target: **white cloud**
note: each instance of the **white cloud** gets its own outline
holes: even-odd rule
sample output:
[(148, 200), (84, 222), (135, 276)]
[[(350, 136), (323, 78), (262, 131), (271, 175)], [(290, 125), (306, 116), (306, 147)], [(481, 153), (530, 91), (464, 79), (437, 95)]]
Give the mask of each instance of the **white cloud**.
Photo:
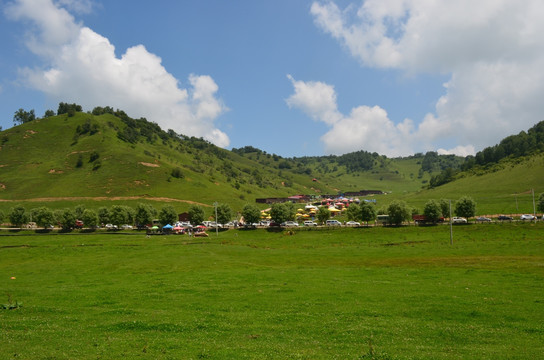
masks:
[[(144, 117), (155, 122), (165, 129), (172, 129), (179, 133), (204, 138), (222, 147), (227, 147), (230, 141), (227, 135), (215, 127), (214, 121), (228, 109), (217, 97), (218, 86), (210, 76), (190, 74), (188, 88), (181, 87), (179, 81), (162, 66), (160, 57), (147, 51), (143, 45), (137, 45), (127, 49), (121, 58), (116, 57), (114, 47), (108, 39), (88, 28), (76, 23), (72, 15), (49, 0), (18, 0), (7, 7), (6, 14), (14, 20), (30, 21), (35, 27), (29, 35), (27, 44), (29, 49), (44, 60), (46, 69), (22, 69), (21, 74), (29, 85), (60, 101), (75, 102), (87, 109), (106, 105), (126, 111), (132, 117)], [(83, 6), (90, 3), (86, 1), (63, 0), (73, 6)], [(79, 12), (90, 8), (81, 7)]]
[[(314, 2), (310, 10), (317, 25), (336, 39), (356, 58), (365, 66), (399, 69), (411, 74), (425, 72), (451, 74), (451, 78), (444, 87), (445, 93), (437, 100), (435, 113), (427, 115), (413, 131), (405, 134), (411, 138), (404, 140), (415, 144), (438, 144), (446, 137), (457, 142), (461, 151), (493, 145), (506, 136), (527, 129), (540, 120), (544, 109), (542, 98), (544, 91), (544, 24), (541, 20), (544, 16), (544, 3), (538, 0), (528, 0), (520, 2), (505, 0), (474, 1), (470, 0), (449, 1), (411, 0), (366, 0), (359, 7), (349, 6), (343, 11), (332, 1)], [(416, 147), (414, 151), (422, 150)]]
[(332, 125), (338, 122), (342, 116), (337, 109), (336, 94), (333, 86), (320, 82), (310, 82), (296, 81), (291, 75), (287, 75), (288, 78), (292, 83), (296, 92), (286, 100), (289, 107), (298, 107), (309, 115), (315, 120), (319, 120), (331, 125)]
[(475, 151), (474, 147), (470, 145), (466, 146), (458, 146), (452, 149), (447, 150), (445, 149), (439, 149), (438, 148), (437, 153), (441, 155), (449, 155), (456, 154), (454, 155), (465, 156), (472, 155), (476, 152)]
[(388, 117), (387, 112), (378, 106), (371, 107), (361, 106), (354, 108), (347, 117), (337, 110), (336, 95), (333, 87), (325, 83), (312, 81), (308, 82), (297, 80), (289, 75), (295, 91), (286, 101), (289, 106), (300, 109), (309, 115), (315, 120), (323, 122), (331, 128), (326, 134), (321, 137), (321, 141), (325, 144), (326, 152), (330, 154), (341, 154), (363, 149), (367, 151), (376, 152), (390, 156), (399, 156), (411, 150), (410, 144), (402, 140), (412, 131), (413, 123), (407, 119), (403, 123), (395, 125)]

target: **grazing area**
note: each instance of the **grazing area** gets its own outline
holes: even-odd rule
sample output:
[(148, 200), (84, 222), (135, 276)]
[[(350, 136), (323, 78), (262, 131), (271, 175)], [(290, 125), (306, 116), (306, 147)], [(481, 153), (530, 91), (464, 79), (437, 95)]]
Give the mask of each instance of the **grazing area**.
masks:
[(264, 230), (227, 230), (203, 239), (184, 236), (150, 236), (135, 231), (128, 233), (49, 234), (0, 231), (0, 359), (109, 359), (126, 358), (157, 359), (537, 359), (544, 353), (544, 223), (532, 223), (478, 224), (454, 226), (451, 246), (449, 226), (344, 228), (340, 229), (305, 229), (273, 232)]

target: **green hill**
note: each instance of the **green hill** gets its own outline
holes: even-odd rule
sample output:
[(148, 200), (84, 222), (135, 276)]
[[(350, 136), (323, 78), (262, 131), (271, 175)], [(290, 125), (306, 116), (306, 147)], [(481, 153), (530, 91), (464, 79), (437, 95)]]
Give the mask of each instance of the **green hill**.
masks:
[[(173, 130), (163, 131), (158, 125), (143, 119), (131, 119), (122, 111), (114, 111), (110, 108), (100, 108), (92, 114), (70, 111), (60, 115), (33, 120), (0, 132), (0, 209), (5, 212), (16, 204), (21, 203), (29, 208), (44, 205), (53, 208), (71, 207), (80, 204), (94, 208), (114, 202), (132, 205), (143, 201), (159, 203), (170, 202), (181, 212), (194, 202), (209, 206), (216, 202), (229, 204), (236, 211), (259, 198), (287, 197), (298, 194), (328, 195), (365, 190), (380, 190), (388, 194), (377, 196), (381, 207), (393, 199), (401, 198), (419, 208), (430, 198), (457, 198), (464, 194), (473, 196), (485, 211), (512, 213), (513, 196), (520, 202), (524, 196), (512, 195), (533, 189), (537, 192), (544, 191), (541, 180), (544, 176), (543, 156), (538, 151), (519, 157), (502, 158), (496, 163), (474, 164), (474, 160), (450, 155), (440, 156), (433, 152), (401, 158), (391, 158), (363, 151), (337, 156), (286, 158), (251, 147), (229, 150), (219, 148), (201, 139), (177, 134)], [(431, 181), (454, 168), (455, 178), (443, 185), (427, 189)]]

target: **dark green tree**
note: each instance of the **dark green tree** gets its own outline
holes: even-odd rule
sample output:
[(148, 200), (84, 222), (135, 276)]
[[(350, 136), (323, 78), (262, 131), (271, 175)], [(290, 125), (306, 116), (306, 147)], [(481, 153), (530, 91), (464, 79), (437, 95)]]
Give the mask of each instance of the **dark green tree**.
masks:
[(188, 212), (188, 214), (191, 224), (196, 225), (201, 224), (204, 220), (205, 216), (204, 209), (199, 205), (190, 205)]
[(244, 219), (244, 223), (247, 224), (252, 225), (250, 224), (258, 223), (260, 219), (260, 211), (257, 206), (250, 204), (246, 204), (242, 210), (242, 215)]
[(163, 226), (168, 224), (172, 225), (173, 224), (178, 220), (178, 215), (174, 207), (170, 205), (163, 206), (160, 211), (158, 216), (160, 222)]
[(423, 213), (428, 221), (435, 223), (439, 220), (442, 214), (442, 211), (439, 203), (435, 200), (430, 199), (432, 200), (427, 201), (427, 202), (424, 207)]
[(280, 224), (286, 221), (294, 220), (296, 214), (296, 210), (292, 203), (277, 203), (272, 205), (270, 213), (271, 219), (275, 222)]
[(97, 215), (98, 213), (99, 223), (101, 224), (105, 224), (110, 223), (110, 212), (108, 208), (106, 207), (99, 207)]
[(37, 226), (45, 228), (50, 225), (53, 225), (55, 222), (55, 218), (54, 214), (52, 210), (46, 207), (40, 207), (31, 210), (32, 218), (34, 222), (36, 222)]
[(90, 228), (95, 228), (99, 223), (99, 219), (97, 213), (93, 210), (89, 209), (85, 209), (82, 214), (80, 218), (83, 222), (85, 227)]
[(18, 125), (26, 123), (35, 120), (36, 118), (35, 114), (33, 109), (29, 111), (25, 111), (25, 110), (21, 108), (15, 112), (13, 119), (14, 125)]
[(442, 216), (446, 218), (449, 218), (450, 216), (450, 201), (446, 199), (440, 199), (439, 203), (441, 211)]
[(233, 214), (232, 210), (228, 204), (219, 204), (217, 207), (217, 222), (220, 224), (226, 224), (232, 220)]
[(331, 215), (331, 213), (328, 209), (327, 207), (323, 206), (321, 208), (320, 206), (316, 215), (317, 218), (319, 222), (323, 224), (327, 222), (326, 221), (330, 219)]
[(85, 206), (81, 204), (78, 204), (74, 209), (74, 211), (76, 218), (81, 220), (84, 212), (85, 210)]
[(360, 206), (356, 204), (350, 204), (346, 211), (346, 215), (349, 221), (360, 221), (362, 216)]
[(389, 218), (389, 223), (395, 225), (401, 225), (405, 221), (410, 219), (410, 211), (404, 201), (395, 200), (388, 206), (387, 211)]
[(377, 213), (376, 208), (374, 204), (369, 202), (364, 202), (360, 204), (361, 212), (361, 220), (367, 223), (376, 219)]
[(61, 228), (64, 230), (69, 230), (74, 228), (77, 220), (74, 212), (70, 209), (64, 209), (61, 216), (59, 220)]
[(537, 210), (544, 213), (544, 193), (541, 193), (539, 196), (537, 204)]
[(124, 207), (127, 217), (127, 221), (125, 224), (133, 225), (135, 221), (135, 210), (131, 207), (126, 205), (122, 207)]
[(72, 116), (77, 112), (82, 112), (82, 108), (81, 106), (74, 103), (72, 104), (61, 102), (58, 107), (57, 114), (58, 115), (65, 114), (69, 114), (67, 115)]
[(456, 216), (463, 217), (467, 218), (467, 220), (475, 215), (476, 211), (476, 204), (474, 200), (470, 197), (466, 196), (462, 196), (459, 200), (456, 201), (455, 206), (455, 211), (454, 211)]
[(182, 171), (179, 167), (172, 169), (171, 174), (172, 177), (177, 179), (181, 179), (184, 178), (184, 175)]
[(55, 112), (54, 111), (49, 109), (50, 110), (46, 110), (44, 116), (44, 118), (46, 118), (50, 117), (55, 116)]
[(142, 228), (146, 225), (151, 224), (153, 219), (157, 216), (157, 210), (152, 206), (148, 204), (144, 203), (140, 203), (136, 206), (135, 215), (135, 224), (139, 227), (137, 228)]
[(11, 224), (17, 227), (21, 228), (23, 224), (24, 224), (28, 223), (29, 219), (29, 215), (24, 207), (20, 205), (18, 205), (11, 209), (8, 215), (9, 220)]
[(109, 212), (109, 220), (112, 224), (117, 226), (118, 227), (129, 222), (129, 216), (125, 207), (121, 205), (112, 205)]

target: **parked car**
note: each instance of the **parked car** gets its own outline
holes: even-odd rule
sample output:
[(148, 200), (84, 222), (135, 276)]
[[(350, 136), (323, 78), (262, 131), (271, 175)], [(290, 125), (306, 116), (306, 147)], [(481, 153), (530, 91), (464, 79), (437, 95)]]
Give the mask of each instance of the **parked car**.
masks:
[(280, 225), (283, 227), (297, 227), (300, 225), (297, 222), (293, 221), (287, 221), (283, 223)]
[(476, 221), (481, 222), (489, 222), (493, 221), (491, 219), (486, 217), (481, 216), (477, 218)]
[(317, 223), (313, 222), (315, 221), (308, 220), (306, 221), (304, 221), (303, 225), (306, 226), (317, 226)]
[(457, 224), (467, 223), (467, 219), (462, 217), (453, 217), (452, 219), (452, 223)]
[(520, 216), (520, 220), (535, 220), (535, 216), (534, 216), (531, 214), (524, 214)]
[(509, 221), (513, 220), (513, 218), (509, 216), (503, 215), (499, 215), (497, 219), (501, 221)]
[(342, 224), (337, 220), (327, 220), (326, 223), (327, 226), (341, 226)]
[(352, 227), (360, 226), (360, 223), (355, 221), (349, 221), (344, 225)]
[(127, 230), (132, 230), (133, 228), (133, 226), (132, 225), (124, 224), (123, 226), (122, 224), (122, 229)]

